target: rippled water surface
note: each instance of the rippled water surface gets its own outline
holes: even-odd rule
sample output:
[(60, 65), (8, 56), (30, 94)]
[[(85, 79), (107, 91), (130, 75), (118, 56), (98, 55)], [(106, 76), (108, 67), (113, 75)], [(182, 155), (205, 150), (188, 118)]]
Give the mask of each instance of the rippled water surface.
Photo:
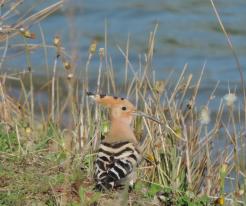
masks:
[[(86, 0), (82, 1), (74, 0), (66, 3), (62, 10), (42, 21), (41, 25), (45, 34), (47, 43), (51, 43), (54, 35), (61, 35), (64, 43), (68, 51), (74, 48), (78, 53), (78, 65), (85, 65), (88, 53), (88, 48), (92, 39), (97, 38), (99, 39), (98, 47), (104, 47), (104, 42), (105, 22), (107, 22), (108, 44), (109, 54), (112, 58), (117, 77), (121, 79), (125, 61), (117, 46), (118, 45), (123, 49), (125, 49), (128, 36), (130, 37), (130, 47), (129, 58), (136, 71), (138, 69), (139, 55), (143, 55), (146, 51), (149, 34), (153, 30), (158, 22), (158, 27), (156, 35), (154, 59), (153, 66), (156, 72), (157, 79), (165, 79), (172, 70), (175, 75), (180, 73), (186, 63), (188, 64), (189, 71), (197, 79), (201, 71), (203, 64), (206, 63), (201, 89), (202, 93), (202, 98), (206, 99), (218, 80), (220, 83), (218, 90), (218, 95), (224, 95), (228, 89), (228, 84), (232, 88), (239, 87), (240, 78), (233, 55), (227, 44), (226, 38), (220, 28), (209, 0), (197, 1), (199, 0), (154, 0), (150, 1), (144, 0), (126, 0), (122, 1), (106, 0)], [(217, 8), (220, 13), (225, 27), (229, 33), (239, 59), (243, 69), (246, 67), (246, 28), (245, 24), (246, 20), (246, 4), (245, 0), (216, 0), (215, 3)], [(24, 60), (21, 58), (15, 61), (7, 61), (6, 66), (11, 65), (10, 69), (18, 69), (22, 64), (24, 68)], [(38, 55), (32, 54), (32, 63), (39, 65), (44, 65), (44, 61), (40, 53)], [(98, 63), (95, 59), (91, 66), (91, 70), (97, 71), (98, 67)], [(33, 5), (33, 1), (30, 0), (25, 2), (22, 9), (26, 11), (26, 5)], [(37, 25), (32, 28), (40, 33)], [(34, 41), (40, 41), (41, 37), (38, 34), (38, 39)], [(53, 52), (48, 54), (52, 56)], [(53, 58), (50, 58), (52, 64)], [(38, 73), (42, 72), (42, 68)]]

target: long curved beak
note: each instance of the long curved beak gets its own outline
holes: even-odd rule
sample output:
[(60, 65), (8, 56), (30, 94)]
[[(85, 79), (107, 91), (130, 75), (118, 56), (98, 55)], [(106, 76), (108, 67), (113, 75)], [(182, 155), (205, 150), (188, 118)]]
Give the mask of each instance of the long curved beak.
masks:
[(153, 121), (161, 125), (164, 124), (162, 122), (157, 119), (156, 118), (144, 113), (145, 112), (139, 111), (135, 111), (133, 114), (137, 116), (139, 116), (144, 117)]

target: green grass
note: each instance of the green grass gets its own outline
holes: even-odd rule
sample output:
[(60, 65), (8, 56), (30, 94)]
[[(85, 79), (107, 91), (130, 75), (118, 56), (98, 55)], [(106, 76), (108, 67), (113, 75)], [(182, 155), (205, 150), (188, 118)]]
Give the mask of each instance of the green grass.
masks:
[[(1, 187), (1, 192), (0, 205), (24, 205), (25, 201), (30, 203), (30, 201), (37, 202), (45, 202), (52, 198), (51, 192), (51, 186), (55, 186), (63, 183), (64, 181), (64, 173), (59, 171), (59, 161), (57, 156), (61, 155), (58, 153), (52, 154), (42, 150), (30, 151), (26, 150), (25, 145), (26, 142), (24, 142), (20, 145), (23, 150), (19, 152), (19, 146), (17, 143), (17, 138), (16, 133), (12, 132), (8, 134), (1, 130), (1, 145), (0, 149), (1, 155), (0, 171)], [(10, 136), (10, 143), (8, 140)], [(44, 150), (45, 147), (41, 148)]]

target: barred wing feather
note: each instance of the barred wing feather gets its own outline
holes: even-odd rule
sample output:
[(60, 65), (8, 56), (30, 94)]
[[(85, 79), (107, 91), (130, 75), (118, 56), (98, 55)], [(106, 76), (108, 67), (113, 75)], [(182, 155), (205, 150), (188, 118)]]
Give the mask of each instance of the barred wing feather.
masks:
[(98, 154), (95, 164), (96, 169), (95, 174), (95, 178), (97, 183), (96, 188), (100, 190), (109, 189), (115, 188), (123, 186), (126, 181), (131, 181), (131, 176), (135, 171), (136, 167), (140, 161), (140, 156), (139, 152), (136, 148), (133, 143), (126, 141), (127, 142), (112, 143), (114, 144), (105, 143), (101, 143)]

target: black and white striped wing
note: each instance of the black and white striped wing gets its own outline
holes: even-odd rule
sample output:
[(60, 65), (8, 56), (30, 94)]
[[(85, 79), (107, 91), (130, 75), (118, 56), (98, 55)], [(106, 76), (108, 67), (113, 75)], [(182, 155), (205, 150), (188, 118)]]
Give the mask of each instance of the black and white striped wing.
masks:
[(129, 142), (121, 142), (119, 143), (110, 144), (108, 143), (101, 143), (95, 165), (96, 169), (95, 174), (96, 181), (97, 183), (96, 188), (101, 190), (102, 189), (110, 189), (119, 187), (123, 185), (125, 181), (131, 177), (131, 175), (134, 171), (140, 160), (140, 155), (138, 151), (135, 147), (133, 143)]

